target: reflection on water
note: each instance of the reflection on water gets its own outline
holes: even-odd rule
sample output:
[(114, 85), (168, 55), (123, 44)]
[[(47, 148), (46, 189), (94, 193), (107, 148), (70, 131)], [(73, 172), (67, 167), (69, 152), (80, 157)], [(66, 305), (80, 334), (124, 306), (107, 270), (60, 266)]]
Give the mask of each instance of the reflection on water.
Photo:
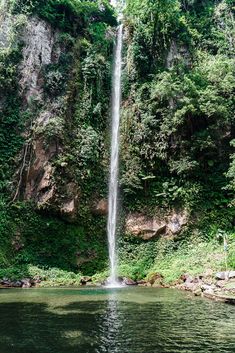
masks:
[(186, 293), (165, 289), (154, 289), (150, 288), (90, 289), (83, 288), (78, 290), (72, 289), (0, 290), (0, 353), (211, 353), (235, 353), (235, 307), (221, 303), (214, 302), (192, 297)]
[(114, 289), (108, 296), (107, 304), (107, 308), (105, 312), (100, 321), (99, 327), (100, 337), (100, 342), (99, 346), (96, 350), (97, 353), (116, 353), (120, 352), (119, 341), (119, 333), (121, 329), (121, 319), (120, 314), (118, 311), (118, 297), (117, 293)]

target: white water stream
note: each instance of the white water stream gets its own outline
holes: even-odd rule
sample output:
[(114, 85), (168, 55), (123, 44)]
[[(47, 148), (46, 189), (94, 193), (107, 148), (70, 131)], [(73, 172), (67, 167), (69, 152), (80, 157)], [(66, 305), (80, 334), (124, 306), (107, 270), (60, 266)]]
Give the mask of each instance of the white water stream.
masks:
[(107, 228), (108, 232), (109, 252), (110, 272), (109, 283), (108, 285), (112, 287), (118, 286), (117, 275), (117, 261), (116, 240), (117, 222), (118, 194), (118, 186), (119, 164), (119, 134), (120, 116), (121, 94), (122, 49), (123, 29), (122, 23), (118, 28), (117, 33), (117, 37), (115, 49), (114, 64), (112, 88), (112, 127), (111, 150), (110, 175), (109, 186), (108, 215), (108, 223)]

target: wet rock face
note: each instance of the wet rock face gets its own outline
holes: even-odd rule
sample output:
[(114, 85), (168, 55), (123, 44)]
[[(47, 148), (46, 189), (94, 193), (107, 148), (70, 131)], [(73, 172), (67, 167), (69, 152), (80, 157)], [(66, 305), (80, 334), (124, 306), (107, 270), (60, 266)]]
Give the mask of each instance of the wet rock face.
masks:
[(175, 63), (179, 60), (183, 60), (184, 64), (188, 67), (192, 66), (191, 65), (191, 57), (188, 48), (185, 46), (179, 45), (176, 41), (172, 41), (167, 55), (166, 62), (166, 67), (169, 68), (173, 67)]
[(181, 232), (183, 228), (187, 223), (188, 215), (184, 212), (178, 213), (173, 211), (170, 215), (166, 216), (161, 216), (149, 217), (143, 214), (139, 213), (130, 213), (127, 217), (125, 227), (125, 232), (131, 235), (142, 238), (144, 240), (149, 240), (162, 235), (176, 235)]
[(65, 188), (66, 197), (66, 201), (62, 202), (60, 208), (60, 212), (62, 216), (67, 217), (65, 218), (69, 221), (72, 221), (77, 218), (76, 217), (79, 204), (79, 200), (80, 192), (75, 182), (69, 182)]
[(27, 24), (22, 38), (24, 43), (23, 54), (23, 60), (21, 64), (19, 69), (21, 74), (21, 79), (19, 83), (21, 88), (22, 94), (26, 100), (28, 104), (31, 98), (37, 99), (41, 99), (42, 91), (42, 82), (40, 82), (40, 74), (43, 66), (47, 65), (53, 62), (58, 62), (60, 54), (59, 46), (56, 46), (56, 41), (58, 36), (57, 32), (53, 31), (52, 27), (47, 23), (37, 18), (31, 18)]
[(52, 177), (54, 170), (49, 161), (55, 155), (56, 151), (56, 147), (53, 145), (46, 151), (44, 147), (43, 139), (38, 139), (33, 142), (32, 149), (31, 154), (32, 152), (33, 159), (30, 163), (27, 172), (25, 176), (24, 184), (26, 185), (24, 195), (24, 199), (28, 200), (32, 199), (36, 199), (39, 205), (41, 206), (52, 198), (54, 194), (53, 190), (54, 190), (53, 186)]
[[(45, 73), (48, 65), (58, 63), (62, 51), (59, 41), (59, 31), (53, 29), (51, 25), (44, 21), (36, 17), (30, 17), (19, 34), (19, 39), (23, 44), (22, 54), (23, 58), (18, 67), (20, 78), (19, 82), (21, 95), (23, 100), (22, 109), (27, 109), (35, 113), (33, 124), (33, 136), (30, 130), (25, 132), (25, 136), (30, 142), (26, 142), (19, 158), (20, 164), (15, 176), (19, 191), (14, 195), (24, 200), (34, 200), (39, 209), (52, 209), (63, 217), (70, 221), (76, 218), (79, 192), (78, 191), (78, 186), (68, 180), (62, 188), (55, 176), (56, 172), (56, 168), (54, 165), (54, 160), (63, 150), (61, 139), (57, 136), (53, 137), (54, 126), (59, 127), (63, 134), (63, 127), (64, 121), (62, 117), (64, 113), (66, 103), (65, 96), (57, 95), (48, 96), (45, 87), (44, 80), (46, 81)], [(32, 102), (41, 109), (32, 110)], [(48, 130), (51, 131), (49, 135), (45, 134)]]
[(150, 218), (144, 215), (135, 213), (137, 214), (129, 214), (126, 221), (126, 233), (128, 233), (134, 236), (139, 237), (145, 240), (148, 240), (153, 238), (159, 235), (165, 231), (166, 227), (166, 223), (159, 220), (153, 219), (155, 218)]

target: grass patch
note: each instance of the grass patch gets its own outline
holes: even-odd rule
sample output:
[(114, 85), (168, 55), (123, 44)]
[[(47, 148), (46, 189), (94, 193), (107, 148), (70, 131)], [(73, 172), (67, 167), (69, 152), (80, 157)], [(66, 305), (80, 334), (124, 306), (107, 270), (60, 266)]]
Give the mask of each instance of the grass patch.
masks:
[(41, 287), (46, 287), (69, 286), (80, 286), (81, 274), (69, 271), (62, 270), (57, 268), (49, 268), (47, 269), (36, 266), (28, 265), (23, 266), (6, 268), (4, 269), (0, 269), (0, 278), (6, 278), (12, 280), (19, 280), (25, 278), (31, 278), (36, 279), (40, 277), (41, 281), (38, 285)]
[(214, 239), (208, 242), (201, 239), (191, 239), (188, 243), (181, 242), (177, 244), (173, 240), (161, 239), (154, 242), (142, 243), (133, 245), (125, 244), (121, 251), (122, 253), (118, 273), (121, 276), (125, 276), (130, 277), (136, 280), (147, 279), (154, 273), (160, 273), (164, 278), (166, 284), (174, 283), (184, 272), (194, 276), (204, 273), (209, 269), (214, 272), (219, 271), (226, 270), (226, 266), (230, 270), (235, 269), (235, 234), (230, 234), (228, 238), (227, 266), (226, 263), (226, 256), (221, 239)]

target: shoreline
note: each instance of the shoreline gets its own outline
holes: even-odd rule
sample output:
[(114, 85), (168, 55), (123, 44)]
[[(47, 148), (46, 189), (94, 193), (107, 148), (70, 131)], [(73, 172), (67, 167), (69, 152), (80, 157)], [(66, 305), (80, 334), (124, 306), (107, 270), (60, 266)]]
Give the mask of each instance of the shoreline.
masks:
[[(164, 283), (164, 279), (160, 273), (156, 273), (146, 280), (134, 281), (132, 279), (125, 277), (120, 277), (119, 280), (124, 286), (158, 288), (170, 288), (192, 293), (195, 296), (205, 298), (216, 301), (235, 305), (235, 271), (224, 271), (213, 274), (209, 271), (204, 274), (194, 277), (187, 274), (182, 275), (175, 283), (169, 284)], [(104, 286), (105, 282), (93, 282), (91, 277), (85, 276), (81, 278), (80, 283), (64, 285), (55, 281), (53, 284), (38, 278), (26, 278), (13, 281), (5, 278), (0, 280), (0, 289), (8, 289), (17, 288), (21, 289), (40, 288), (64, 288), (68, 287), (73, 288), (100, 287)]]

